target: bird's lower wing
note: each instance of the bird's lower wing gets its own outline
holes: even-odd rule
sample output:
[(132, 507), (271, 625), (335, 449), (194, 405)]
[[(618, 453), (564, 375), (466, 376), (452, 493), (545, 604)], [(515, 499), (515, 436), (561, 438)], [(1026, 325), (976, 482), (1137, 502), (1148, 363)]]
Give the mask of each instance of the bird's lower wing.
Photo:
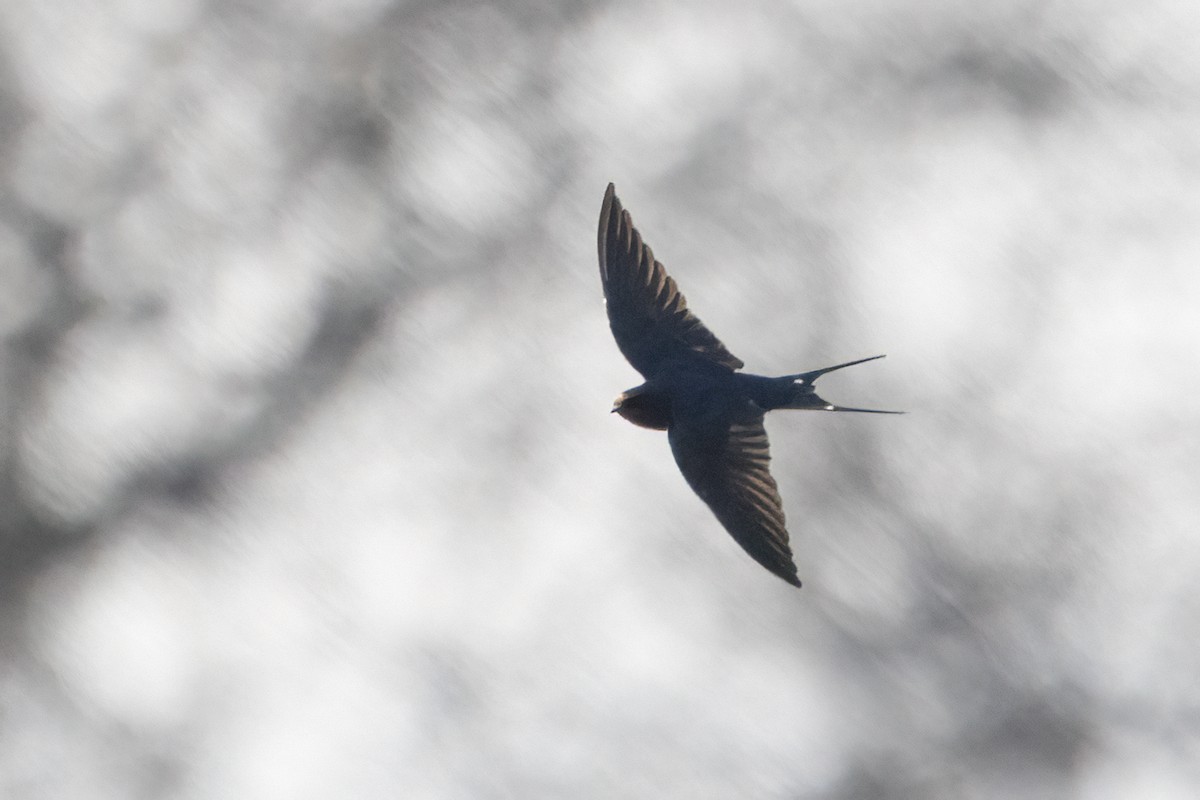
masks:
[(769, 445), (761, 413), (737, 420), (677, 419), (667, 433), (676, 462), (688, 483), (742, 548), (757, 562), (790, 584), (800, 585), (789, 542), (781, 500), (776, 483), (769, 471)]

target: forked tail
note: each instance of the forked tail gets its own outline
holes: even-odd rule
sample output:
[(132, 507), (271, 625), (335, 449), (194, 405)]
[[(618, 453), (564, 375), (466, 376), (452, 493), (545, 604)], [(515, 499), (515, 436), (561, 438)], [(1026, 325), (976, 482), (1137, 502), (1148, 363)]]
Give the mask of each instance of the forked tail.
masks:
[(816, 380), (827, 373), (886, 357), (882, 355), (878, 355), (803, 373), (783, 376), (778, 380), (790, 381), (795, 394), (787, 403), (777, 407), (789, 409), (805, 409), (844, 412), (891, 414), (902, 414), (907, 412), (839, 406), (828, 402), (816, 394), (813, 387)]

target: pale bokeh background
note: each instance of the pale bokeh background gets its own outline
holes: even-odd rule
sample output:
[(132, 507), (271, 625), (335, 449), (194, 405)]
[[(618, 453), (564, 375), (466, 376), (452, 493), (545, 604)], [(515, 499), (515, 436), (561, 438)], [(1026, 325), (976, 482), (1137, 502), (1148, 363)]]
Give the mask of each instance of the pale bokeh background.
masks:
[[(9, 0), (0, 11), (0, 453), (0, 796), (7, 798), (894, 798), (1192, 799), (1200, 794), (1200, 262), (1200, 11), (1193, 2), (939, 2), (557, 3)], [(823, 379), (830, 401), (912, 411), (902, 418), (776, 413), (768, 422), (804, 589), (795, 591), (744, 557), (678, 475), (664, 439), (607, 414), (612, 397), (638, 381), (607, 334), (595, 262), (595, 218), (610, 179), (700, 316), (754, 372), (795, 372), (886, 351), (890, 358)]]

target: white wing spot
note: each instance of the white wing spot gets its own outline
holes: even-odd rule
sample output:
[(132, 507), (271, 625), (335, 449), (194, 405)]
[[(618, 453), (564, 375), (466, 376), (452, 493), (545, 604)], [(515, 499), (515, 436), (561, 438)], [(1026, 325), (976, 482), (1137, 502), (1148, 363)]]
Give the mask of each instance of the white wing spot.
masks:
[(828, 411), (833, 411), (835, 410), (835, 406), (831, 404), (827, 404), (824, 408)]

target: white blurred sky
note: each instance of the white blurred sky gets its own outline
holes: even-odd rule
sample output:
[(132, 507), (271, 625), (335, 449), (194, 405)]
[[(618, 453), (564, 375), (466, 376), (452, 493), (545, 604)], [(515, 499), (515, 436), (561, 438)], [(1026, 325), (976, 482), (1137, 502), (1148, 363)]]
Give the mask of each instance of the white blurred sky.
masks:
[[(1200, 13), (1189, 3), (784, 2), (665, 4), (30, 2), (0, 10), (0, 335), (5, 467), (0, 485), (0, 795), (7, 797), (364, 797), (1193, 798), (1200, 790), (1200, 655), (1198, 410), (1200, 145)], [(805, 588), (796, 592), (746, 559), (680, 479), (664, 439), (607, 414), (611, 397), (638, 382), (607, 333), (595, 263), (595, 217), (609, 180), (700, 316), (753, 371), (783, 374), (886, 351), (889, 359), (825, 378), (823, 395), (851, 405), (908, 408), (905, 418), (777, 413), (769, 419), (773, 456)]]

